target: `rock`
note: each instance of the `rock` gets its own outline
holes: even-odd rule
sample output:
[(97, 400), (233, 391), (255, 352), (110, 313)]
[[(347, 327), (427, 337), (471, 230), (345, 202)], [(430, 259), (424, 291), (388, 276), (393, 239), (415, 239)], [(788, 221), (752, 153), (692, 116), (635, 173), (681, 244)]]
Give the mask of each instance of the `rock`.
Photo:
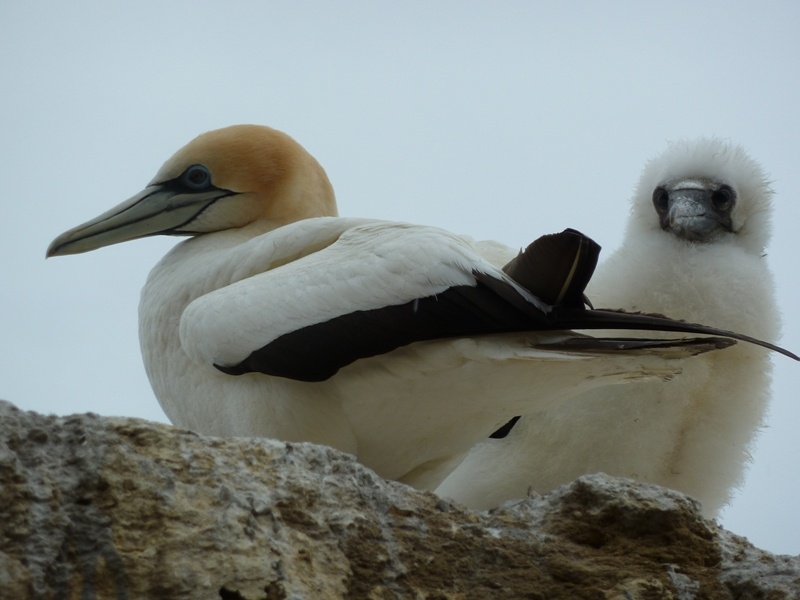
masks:
[(637, 599), (800, 598), (800, 557), (771, 556), (701, 517), (697, 503), (677, 492), (602, 475), (586, 476), (547, 495), (532, 497), (487, 513), (473, 512), (430, 494), (382, 480), (349, 456), (324, 447), (259, 439), (218, 439), (135, 419), (109, 419), (90, 414), (60, 417), (26, 413), (0, 401), (0, 594), (4, 598), (163, 598), (180, 599), (399, 598), (442, 599), (495, 598), (632, 600)]

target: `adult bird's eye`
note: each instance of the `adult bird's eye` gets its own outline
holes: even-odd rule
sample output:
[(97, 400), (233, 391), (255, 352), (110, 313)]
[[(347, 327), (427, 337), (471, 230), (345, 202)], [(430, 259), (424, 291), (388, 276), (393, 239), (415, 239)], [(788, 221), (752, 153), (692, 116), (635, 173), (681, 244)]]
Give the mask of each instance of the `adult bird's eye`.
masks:
[(668, 208), (668, 193), (664, 187), (659, 186), (654, 190), (653, 195), (653, 203), (656, 210), (659, 214), (663, 214), (667, 212)]
[(733, 189), (727, 185), (723, 185), (712, 194), (712, 202), (715, 208), (720, 211), (729, 211), (735, 202), (736, 195)]
[(204, 165), (197, 164), (189, 167), (183, 172), (179, 179), (180, 183), (191, 190), (200, 191), (207, 189), (211, 186), (211, 175), (209, 171)]

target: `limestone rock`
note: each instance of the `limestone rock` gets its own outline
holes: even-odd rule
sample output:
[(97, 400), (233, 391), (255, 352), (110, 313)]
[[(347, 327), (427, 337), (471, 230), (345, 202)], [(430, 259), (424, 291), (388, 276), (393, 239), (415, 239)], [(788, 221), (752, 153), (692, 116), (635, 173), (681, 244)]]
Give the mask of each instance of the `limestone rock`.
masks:
[(349, 456), (324, 447), (256, 439), (218, 439), (135, 419), (109, 419), (90, 414), (60, 417), (26, 413), (0, 401), (0, 598), (161, 598), (182, 599), (397, 598), (662, 599), (800, 599), (800, 557), (771, 556), (701, 517), (695, 502), (676, 492), (601, 475), (586, 476), (547, 495), (535, 496), (487, 513), (478, 513), (396, 483), (384, 481)]

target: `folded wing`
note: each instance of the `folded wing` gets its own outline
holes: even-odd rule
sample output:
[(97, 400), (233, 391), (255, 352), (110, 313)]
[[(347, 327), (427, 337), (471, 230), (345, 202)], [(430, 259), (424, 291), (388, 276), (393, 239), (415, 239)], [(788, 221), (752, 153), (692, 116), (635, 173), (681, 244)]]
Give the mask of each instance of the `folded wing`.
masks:
[[(285, 247), (291, 238), (293, 251), (280, 261), (266, 261), (270, 268), (200, 297), (187, 308), (181, 321), (181, 339), (191, 355), (200, 356), (228, 375), (256, 372), (303, 381), (323, 381), (333, 376), (339, 369), (363, 358), (379, 355), (418, 341), (498, 333), (583, 328), (664, 330), (743, 338), (736, 334), (670, 320), (660, 316), (586, 310), (582, 295), (595, 267), (600, 246), (573, 229), (537, 239), (500, 271), (482, 258), (470, 240), (436, 228), (385, 222), (339, 219), (341, 230), (325, 233), (321, 242), (307, 222), (293, 234), (294, 226), (285, 227), (250, 243), (249, 253)], [(624, 342), (582, 337), (565, 351), (612, 351), (625, 347)], [(309, 250), (297, 251), (304, 242)]]

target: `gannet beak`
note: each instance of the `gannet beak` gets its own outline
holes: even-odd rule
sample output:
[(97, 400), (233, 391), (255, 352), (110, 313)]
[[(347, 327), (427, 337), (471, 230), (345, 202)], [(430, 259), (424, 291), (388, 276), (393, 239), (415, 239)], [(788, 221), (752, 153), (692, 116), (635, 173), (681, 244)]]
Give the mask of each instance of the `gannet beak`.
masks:
[(164, 184), (152, 184), (139, 193), (103, 214), (58, 236), (48, 247), (46, 257), (81, 253), (142, 237), (162, 234), (169, 235), (192, 235), (200, 231), (191, 229), (191, 224), (202, 213), (219, 199), (236, 194), (231, 191), (213, 187), (203, 191), (188, 192), (177, 189), (168, 182)]

